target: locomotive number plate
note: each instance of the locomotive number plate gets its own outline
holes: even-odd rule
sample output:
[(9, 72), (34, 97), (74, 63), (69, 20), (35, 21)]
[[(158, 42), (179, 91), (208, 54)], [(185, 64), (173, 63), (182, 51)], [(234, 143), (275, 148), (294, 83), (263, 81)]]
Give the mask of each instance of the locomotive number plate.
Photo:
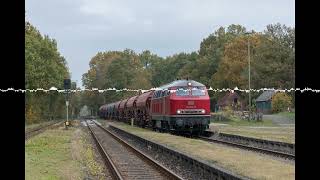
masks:
[(188, 105), (194, 105), (194, 101), (188, 101)]

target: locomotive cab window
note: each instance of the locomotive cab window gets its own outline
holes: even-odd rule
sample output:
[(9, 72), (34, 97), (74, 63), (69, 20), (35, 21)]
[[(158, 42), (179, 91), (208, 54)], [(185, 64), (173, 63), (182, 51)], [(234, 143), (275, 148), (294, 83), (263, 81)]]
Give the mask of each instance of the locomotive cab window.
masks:
[(179, 87), (178, 89), (177, 87), (176, 94), (178, 96), (189, 96), (190, 95), (189, 91), (187, 87)]
[(161, 93), (161, 97), (162, 97), (166, 96), (166, 92), (163, 90)]
[(192, 87), (192, 96), (205, 96), (205, 89), (200, 87)]
[(168, 90), (166, 90), (166, 95), (169, 96), (170, 95), (170, 91)]
[(159, 98), (161, 95), (161, 91), (158, 91), (154, 94), (156, 94), (155, 98)]
[(153, 97), (153, 98), (157, 98), (157, 92), (158, 91), (154, 92)]

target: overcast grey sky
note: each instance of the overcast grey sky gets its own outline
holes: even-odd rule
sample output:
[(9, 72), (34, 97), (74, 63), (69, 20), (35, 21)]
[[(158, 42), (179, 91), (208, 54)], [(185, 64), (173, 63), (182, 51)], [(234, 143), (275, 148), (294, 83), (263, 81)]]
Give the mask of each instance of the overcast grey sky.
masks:
[(200, 42), (220, 26), (227, 26), (231, 24), (240, 24), (246, 27), (248, 30), (263, 31), (268, 24), (279, 23), (291, 26), (295, 26), (295, 5), (294, 0), (160, 0), (156, 1), (152, 0), (38, 0), (26, 0), (26, 19), (32, 23), (42, 34), (46, 34), (57, 40), (59, 52), (66, 58), (72, 75), (72, 80), (77, 80), (78, 85), (82, 85), (81, 78), (83, 73), (87, 72), (89, 68), (89, 61), (97, 52), (102, 51), (131, 49), (138, 53), (146, 49), (163, 57), (171, 55), (175, 53), (196, 51), (199, 50)]

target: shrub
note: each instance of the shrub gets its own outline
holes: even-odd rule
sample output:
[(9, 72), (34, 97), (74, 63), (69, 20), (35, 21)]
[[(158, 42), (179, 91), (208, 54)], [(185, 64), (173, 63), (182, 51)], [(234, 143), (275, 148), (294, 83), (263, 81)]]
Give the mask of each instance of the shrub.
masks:
[(227, 106), (223, 109), (223, 113), (222, 113), (226, 118), (230, 118), (233, 114), (233, 112), (232, 107), (228, 106)]
[(25, 109), (26, 119), (26, 121), (24, 121), (28, 124), (38, 123), (39, 121), (39, 116), (40, 116), (38, 112), (37, 113), (37, 108), (32, 105), (27, 105)]
[(292, 105), (292, 98), (285, 93), (275, 93), (277, 94), (273, 95), (272, 100), (272, 112), (279, 112), (286, 111), (288, 107), (291, 107)]

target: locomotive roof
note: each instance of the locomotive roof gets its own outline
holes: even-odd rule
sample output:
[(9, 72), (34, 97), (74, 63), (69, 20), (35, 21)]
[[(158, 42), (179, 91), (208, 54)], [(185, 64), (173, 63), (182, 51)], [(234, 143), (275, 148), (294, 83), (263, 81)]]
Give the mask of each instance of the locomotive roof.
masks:
[(205, 85), (193, 80), (178, 80), (174, 81), (170, 83), (159, 87), (159, 89), (167, 89), (171, 87), (177, 87), (182, 86), (180, 87), (188, 86), (188, 83), (191, 83), (191, 86), (197, 86), (197, 87), (201, 86), (205, 86)]

